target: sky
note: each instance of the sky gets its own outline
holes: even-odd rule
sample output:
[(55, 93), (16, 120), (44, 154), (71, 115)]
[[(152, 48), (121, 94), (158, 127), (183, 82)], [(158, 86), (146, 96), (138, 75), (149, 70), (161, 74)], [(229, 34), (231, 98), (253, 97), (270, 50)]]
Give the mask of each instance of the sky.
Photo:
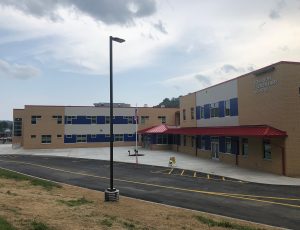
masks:
[(109, 102), (109, 35), (126, 39), (125, 43), (113, 43), (114, 86), (114, 102), (130, 103), (132, 106), (157, 105), (165, 98), (178, 97), (236, 77), (254, 70), (279, 61), (300, 61), (300, 0), (200, 0), (156, 0), (0, 0), (0, 84), (1, 88), (0, 107), (0, 120), (12, 120), (12, 108), (22, 108), (26, 105), (92, 105), (97, 102)]

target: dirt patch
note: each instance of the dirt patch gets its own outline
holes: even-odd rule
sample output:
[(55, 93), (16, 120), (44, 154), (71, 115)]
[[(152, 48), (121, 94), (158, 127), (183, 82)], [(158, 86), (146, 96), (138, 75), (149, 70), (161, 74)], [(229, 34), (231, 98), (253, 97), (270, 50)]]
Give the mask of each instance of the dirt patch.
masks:
[(120, 202), (112, 203), (104, 202), (104, 194), (101, 192), (65, 185), (61, 188), (56, 188), (49, 190), (34, 186), (27, 181), (18, 181), (0, 178), (0, 216), (4, 218), (17, 229), (32, 229), (32, 222), (36, 221), (44, 223), (52, 229), (73, 229), (71, 230), (88, 229), (153, 229), (229, 229), (224, 227), (209, 226), (209, 223), (202, 223), (197, 216), (201, 216), (216, 221), (228, 221), (231, 223), (237, 224), (247, 227), (243, 229), (273, 229), (251, 224), (246, 222), (223, 218), (201, 212), (197, 212), (169, 207), (136, 200), (120, 196)]

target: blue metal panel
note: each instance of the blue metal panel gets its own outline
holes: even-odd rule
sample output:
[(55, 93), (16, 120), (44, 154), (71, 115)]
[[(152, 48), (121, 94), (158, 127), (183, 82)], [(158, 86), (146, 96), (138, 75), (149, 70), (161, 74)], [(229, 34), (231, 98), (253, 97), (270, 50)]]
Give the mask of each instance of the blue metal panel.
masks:
[(239, 138), (237, 137), (231, 137), (231, 144), (232, 154), (237, 154), (238, 156), (239, 152)]
[(225, 104), (224, 103), (226, 102), (222, 101), (219, 101), (218, 106), (219, 104), (219, 117), (224, 117), (225, 115)]
[[(64, 143), (76, 143), (76, 135), (64, 135)], [(72, 137), (67, 137), (70, 136)]]
[(231, 99), (230, 100), (230, 116), (238, 116), (238, 98), (233, 98)]
[(210, 104), (205, 104), (204, 107), (204, 117), (205, 119), (209, 119), (210, 117)]
[(97, 116), (97, 124), (105, 124), (105, 116)]
[(220, 152), (225, 153), (225, 137), (219, 137), (219, 150)]
[(200, 106), (196, 106), (196, 120), (199, 120), (200, 118)]
[(156, 144), (156, 134), (152, 134), (151, 137), (151, 144)]
[(211, 143), (210, 136), (204, 136), (205, 142), (205, 150), (211, 150)]

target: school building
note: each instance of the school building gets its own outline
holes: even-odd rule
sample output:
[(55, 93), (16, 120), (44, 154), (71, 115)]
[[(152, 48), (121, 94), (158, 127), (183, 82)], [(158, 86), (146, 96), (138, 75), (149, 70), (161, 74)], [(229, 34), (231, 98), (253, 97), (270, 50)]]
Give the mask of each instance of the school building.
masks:
[(202, 90), (180, 97), (180, 116), (180, 126), (171, 125), (159, 125), (138, 131), (142, 137), (142, 145), (147, 148), (154, 149), (171, 149), (176, 151), (223, 162), (242, 167), (254, 169), (290, 176), (300, 176), (300, 62), (279, 62), (274, 64)]
[[(138, 131), (139, 143), (145, 148), (156, 150), (171, 150), (219, 161), (237, 166), (290, 176), (300, 176), (300, 62), (286, 62), (282, 61), (216, 85), (180, 97), (180, 108), (164, 108), (138, 107)], [(47, 106), (25, 105), (24, 109), (14, 109), (13, 146), (22, 146), (26, 149), (37, 148), (55, 148), (96, 147), (109, 146), (110, 137), (109, 132), (109, 104), (100, 103), (93, 106)], [(114, 104), (114, 146), (131, 146), (135, 144), (135, 133), (136, 127), (135, 108), (125, 104)]]

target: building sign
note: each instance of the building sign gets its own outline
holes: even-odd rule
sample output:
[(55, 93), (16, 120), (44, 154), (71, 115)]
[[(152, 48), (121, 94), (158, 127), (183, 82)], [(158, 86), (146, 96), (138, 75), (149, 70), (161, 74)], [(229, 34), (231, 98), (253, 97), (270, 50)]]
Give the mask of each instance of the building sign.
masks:
[(255, 92), (258, 93), (262, 93), (266, 92), (272, 87), (278, 84), (278, 80), (274, 79), (273, 79), (269, 76), (270, 77), (266, 77), (259, 79), (255, 80)]

